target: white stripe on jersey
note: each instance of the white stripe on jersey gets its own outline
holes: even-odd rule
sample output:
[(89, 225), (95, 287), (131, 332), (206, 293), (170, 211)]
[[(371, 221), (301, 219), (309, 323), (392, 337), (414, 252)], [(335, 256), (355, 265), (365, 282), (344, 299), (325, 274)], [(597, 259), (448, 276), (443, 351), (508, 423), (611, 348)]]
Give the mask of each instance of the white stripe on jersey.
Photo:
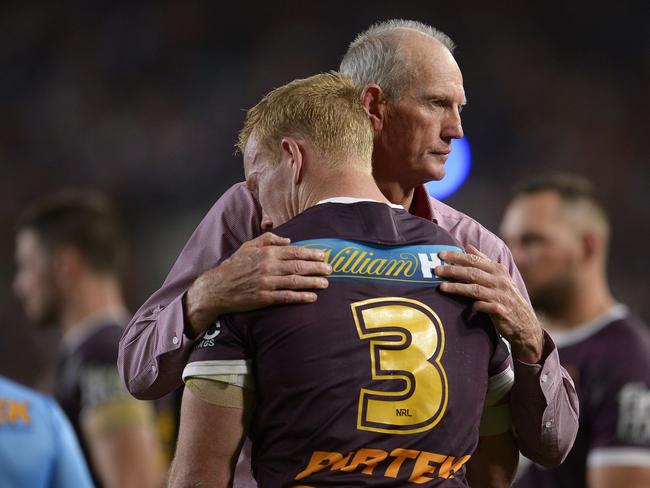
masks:
[(636, 447), (602, 447), (590, 450), (587, 460), (587, 465), (591, 467), (598, 466), (633, 466), (650, 468), (650, 448)]

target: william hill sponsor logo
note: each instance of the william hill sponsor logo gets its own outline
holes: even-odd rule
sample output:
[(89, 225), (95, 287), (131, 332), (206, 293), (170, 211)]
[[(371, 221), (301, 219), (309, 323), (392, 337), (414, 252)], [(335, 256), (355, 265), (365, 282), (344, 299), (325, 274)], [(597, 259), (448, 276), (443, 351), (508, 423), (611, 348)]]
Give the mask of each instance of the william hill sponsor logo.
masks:
[(437, 255), (439, 251), (448, 250), (463, 252), (460, 248), (454, 246), (434, 245), (383, 246), (338, 239), (316, 239), (295, 242), (294, 245), (322, 250), (325, 254), (325, 261), (332, 266), (333, 272), (329, 277), (336, 279), (365, 279), (411, 283), (423, 283), (434, 284), (444, 280), (434, 274), (434, 268), (442, 263)]

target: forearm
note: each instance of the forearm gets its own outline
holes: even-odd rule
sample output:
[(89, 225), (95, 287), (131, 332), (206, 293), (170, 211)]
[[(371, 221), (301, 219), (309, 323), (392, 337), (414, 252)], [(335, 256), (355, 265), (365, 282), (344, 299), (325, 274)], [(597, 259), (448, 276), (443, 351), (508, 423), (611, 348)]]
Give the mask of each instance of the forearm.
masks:
[(467, 464), (467, 478), (471, 488), (503, 488), (510, 487), (516, 473), (518, 462), (519, 452), (516, 441), (511, 431), (492, 436), (480, 436), (477, 449)]
[(128, 325), (120, 341), (118, 367), (123, 381), (132, 395), (141, 399), (154, 399), (162, 397), (182, 384), (181, 374), (194, 343), (226, 308), (228, 302), (233, 302), (229, 289), (220, 287), (224, 282), (222, 266), (217, 266), (203, 273), (184, 291), (167, 303), (156, 294), (141, 308)]
[(145, 305), (126, 327), (119, 344), (118, 367), (123, 382), (131, 394), (140, 399), (156, 399), (168, 393), (182, 384), (181, 375), (194, 340), (185, 334), (185, 321), (182, 296), (178, 296), (165, 307), (158, 305), (149, 308)]
[(120, 343), (119, 369), (122, 380), (132, 394), (139, 398), (158, 398), (181, 384), (181, 372), (193, 341), (186, 333), (181, 298), (196, 278), (203, 272), (212, 268), (247, 241), (259, 234), (260, 212), (245, 184), (239, 183), (230, 188), (213, 206), (192, 235), (180, 254), (161, 288), (140, 308), (126, 329)]
[[(568, 374), (561, 368), (557, 351), (550, 337), (542, 330), (530, 304), (516, 269), (495, 262), (469, 244), (466, 253), (444, 251), (438, 254), (446, 264), (435, 268), (436, 275), (450, 279), (439, 284), (441, 291), (475, 299), (473, 310), (488, 314), (500, 335), (511, 344), (514, 362), (515, 380), (511, 401), (514, 427), (522, 453), (540, 465), (551, 466), (560, 464), (571, 449), (578, 431), (578, 401), (574, 386)], [(506, 257), (509, 262), (511, 257), (507, 251)]]
[(185, 332), (188, 337), (196, 338), (213, 324), (219, 316), (227, 312), (225, 304), (226, 298), (225, 293), (218, 289), (218, 284), (223, 283), (224, 279), (222, 267), (218, 266), (207, 271), (197, 278), (188, 289), (183, 298), (185, 326)]
[(630, 488), (647, 488), (650, 484), (650, 466), (603, 466), (601, 467), (589, 467), (587, 471), (587, 484), (588, 488), (617, 488), (621, 487)]
[(168, 485), (169, 488), (195, 488), (199, 487), (222, 488), (228, 488), (232, 487), (233, 470), (228, 464), (219, 464), (220, 469), (214, 470), (209, 466), (211, 461), (206, 460), (204, 464), (200, 466), (195, 463), (189, 465), (183, 464), (179, 461), (175, 460), (170, 470)]
[(544, 343), (545, 345), (544, 333), (541, 327), (531, 329), (522, 331), (521, 335), (516, 338), (510, 338), (510, 344), (513, 358), (522, 362), (530, 364), (534, 364), (540, 362), (544, 356)]
[(161, 486), (164, 476), (160, 447), (157, 436), (150, 425), (129, 425), (117, 431), (91, 435), (85, 435), (89, 445), (94, 465), (104, 486), (111, 488), (157, 488)]
[(567, 456), (577, 435), (578, 425), (578, 400), (574, 385), (568, 374), (560, 365), (557, 350), (546, 333), (544, 351), (540, 364), (528, 364), (515, 359), (514, 364), (515, 380), (510, 399), (512, 418), (520, 450), (527, 457), (538, 464), (548, 467), (559, 465)]
[(198, 398), (190, 389), (186, 388), (183, 395), (180, 430), (176, 453), (170, 475), (170, 487), (180, 488), (197, 486), (224, 487), (231, 486), (236, 461), (245, 436), (246, 422), (243, 408), (222, 407), (208, 403)]

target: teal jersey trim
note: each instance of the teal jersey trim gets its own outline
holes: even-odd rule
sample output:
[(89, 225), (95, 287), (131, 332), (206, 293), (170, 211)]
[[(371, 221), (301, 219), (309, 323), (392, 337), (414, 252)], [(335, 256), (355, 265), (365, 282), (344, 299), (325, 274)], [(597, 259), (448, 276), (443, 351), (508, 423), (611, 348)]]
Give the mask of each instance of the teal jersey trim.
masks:
[(436, 285), (446, 279), (435, 275), (435, 267), (444, 263), (438, 258), (438, 253), (445, 250), (464, 252), (460, 247), (447, 245), (414, 245), (388, 246), (341, 239), (328, 239), (297, 240), (293, 245), (314, 249), (322, 250), (326, 256), (326, 262), (332, 266), (333, 272), (327, 277), (334, 280), (370, 280), (418, 285), (427, 284)]

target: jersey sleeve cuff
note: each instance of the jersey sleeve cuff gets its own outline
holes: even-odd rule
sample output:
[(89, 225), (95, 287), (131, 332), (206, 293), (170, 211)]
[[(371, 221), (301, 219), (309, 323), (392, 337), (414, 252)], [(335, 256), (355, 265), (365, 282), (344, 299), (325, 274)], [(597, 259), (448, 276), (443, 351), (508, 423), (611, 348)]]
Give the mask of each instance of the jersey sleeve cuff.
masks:
[(601, 447), (590, 450), (587, 459), (587, 466), (592, 467), (619, 466), (632, 466), (637, 467), (650, 468), (650, 447)]

